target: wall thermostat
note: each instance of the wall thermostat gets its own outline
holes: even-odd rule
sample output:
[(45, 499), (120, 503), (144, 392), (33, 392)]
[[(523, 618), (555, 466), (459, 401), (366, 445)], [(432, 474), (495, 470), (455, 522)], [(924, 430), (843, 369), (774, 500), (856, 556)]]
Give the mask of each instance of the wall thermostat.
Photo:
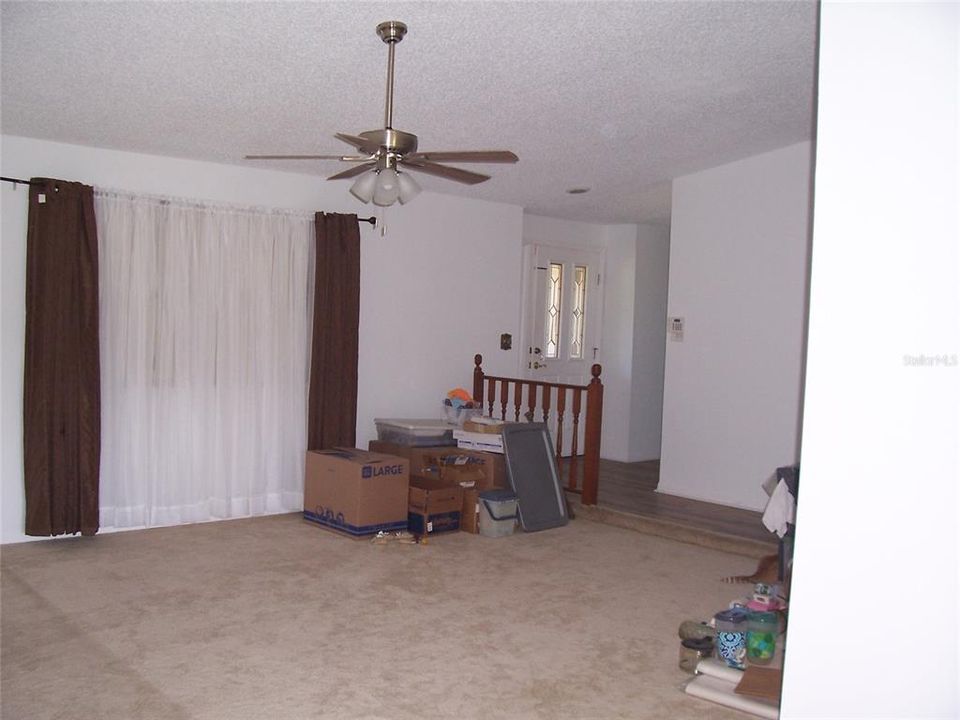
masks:
[(672, 317), (668, 319), (668, 331), (671, 341), (682, 341), (684, 332), (684, 317)]

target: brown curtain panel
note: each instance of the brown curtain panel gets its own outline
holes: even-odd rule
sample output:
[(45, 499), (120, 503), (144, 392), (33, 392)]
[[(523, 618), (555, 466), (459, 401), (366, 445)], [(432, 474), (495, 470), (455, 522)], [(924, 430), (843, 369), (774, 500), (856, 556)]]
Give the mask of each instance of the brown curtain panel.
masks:
[(25, 531), (27, 535), (94, 534), (99, 530), (100, 395), (98, 296), (98, 250), (92, 188), (81, 184), (35, 177), (31, 182), (27, 244), (23, 430), (26, 514)]
[(356, 214), (317, 213), (315, 217), (316, 244), (315, 292), (309, 397), (307, 448), (324, 449), (334, 447), (354, 447), (356, 440), (357, 390), (360, 283), (360, 233)]

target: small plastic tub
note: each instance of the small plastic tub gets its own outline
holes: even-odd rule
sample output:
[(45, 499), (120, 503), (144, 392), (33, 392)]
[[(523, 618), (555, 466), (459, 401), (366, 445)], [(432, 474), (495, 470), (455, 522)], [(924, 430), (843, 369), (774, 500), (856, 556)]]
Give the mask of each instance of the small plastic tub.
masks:
[(479, 534), (488, 537), (501, 537), (513, 534), (518, 516), (517, 509), (518, 505), (517, 496), (509, 490), (500, 489), (483, 491), (479, 494), (480, 503)]
[(483, 412), (482, 408), (472, 408), (462, 407), (458, 408), (453, 406), (444, 404), (443, 406), (446, 422), (457, 425), (461, 429), (466, 421), (477, 416), (481, 416)]

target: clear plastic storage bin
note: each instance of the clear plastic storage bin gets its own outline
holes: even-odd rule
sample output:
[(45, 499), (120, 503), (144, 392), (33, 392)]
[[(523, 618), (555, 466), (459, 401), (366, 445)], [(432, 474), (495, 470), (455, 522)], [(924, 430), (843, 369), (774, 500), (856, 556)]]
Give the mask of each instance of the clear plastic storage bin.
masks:
[(448, 446), (457, 445), (452, 435), (454, 426), (440, 419), (375, 419), (379, 440), (405, 446), (423, 447), (436, 446)]

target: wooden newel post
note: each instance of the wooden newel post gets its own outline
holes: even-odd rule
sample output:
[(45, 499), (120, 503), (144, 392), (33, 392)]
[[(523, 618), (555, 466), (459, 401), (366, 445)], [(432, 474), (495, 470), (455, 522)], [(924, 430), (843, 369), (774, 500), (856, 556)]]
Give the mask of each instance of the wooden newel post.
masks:
[(481, 354), (476, 354), (474, 360), (475, 364), (473, 386), (473, 398), (479, 405), (481, 409), (484, 407), (484, 373), (481, 366), (482, 358)]
[(603, 397), (603, 385), (600, 379), (601, 369), (601, 364), (593, 364), (591, 371), (592, 378), (587, 387), (587, 401), (584, 456), (584, 472), (582, 486), (581, 499), (582, 505), (596, 505), (598, 493), (601, 428)]

